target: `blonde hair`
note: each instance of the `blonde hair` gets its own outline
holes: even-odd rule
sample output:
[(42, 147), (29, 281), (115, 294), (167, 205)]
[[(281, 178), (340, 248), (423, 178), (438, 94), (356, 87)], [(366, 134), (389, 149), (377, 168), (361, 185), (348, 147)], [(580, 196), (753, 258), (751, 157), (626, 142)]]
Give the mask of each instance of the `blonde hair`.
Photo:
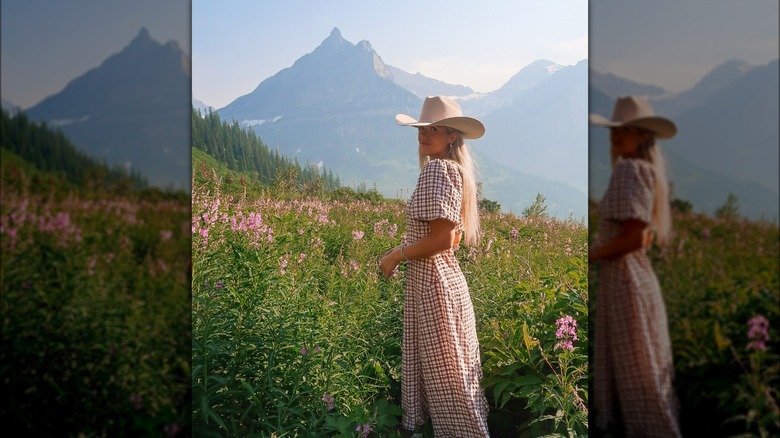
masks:
[[(480, 235), (479, 228), (480, 224), (477, 199), (477, 174), (476, 164), (473, 158), (469, 147), (464, 141), (460, 132), (454, 128), (446, 127), (448, 135), (454, 133), (456, 134), (456, 138), (448, 149), (443, 158), (452, 161), (457, 165), (460, 172), (463, 184), (463, 190), (461, 208), (461, 221), (464, 234), (464, 243), (469, 246), (477, 245)], [(421, 149), (418, 148), (419, 165), (421, 170), (430, 160), (429, 156), (422, 153)]]
[[(666, 161), (659, 144), (657, 143), (653, 132), (637, 127), (640, 132), (645, 132), (650, 133), (650, 137), (648, 141), (640, 143), (638, 153), (639, 158), (643, 159), (651, 163), (654, 170), (655, 178), (655, 193), (652, 212), (653, 216), (653, 227), (656, 233), (656, 242), (660, 245), (665, 245), (671, 241), (673, 231), (672, 227), (671, 208), (669, 196), (669, 185), (667, 171)], [(620, 162), (621, 158), (611, 148), (611, 158), (613, 169)]]

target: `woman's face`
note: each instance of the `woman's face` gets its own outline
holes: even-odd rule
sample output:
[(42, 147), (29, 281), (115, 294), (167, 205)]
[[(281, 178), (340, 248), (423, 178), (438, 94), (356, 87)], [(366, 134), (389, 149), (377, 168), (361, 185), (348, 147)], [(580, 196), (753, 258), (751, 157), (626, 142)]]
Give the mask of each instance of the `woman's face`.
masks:
[(449, 144), (455, 141), (456, 137), (456, 133), (447, 134), (447, 128), (442, 126), (426, 126), (424, 127), (418, 127), (418, 140), (422, 153), (429, 156), (433, 159), (438, 158), (442, 158), (447, 152), (449, 148)]
[(631, 126), (629, 127), (616, 127), (610, 128), (610, 140), (613, 152), (624, 158), (633, 158), (638, 157), (640, 145), (650, 139), (652, 135), (648, 132)]

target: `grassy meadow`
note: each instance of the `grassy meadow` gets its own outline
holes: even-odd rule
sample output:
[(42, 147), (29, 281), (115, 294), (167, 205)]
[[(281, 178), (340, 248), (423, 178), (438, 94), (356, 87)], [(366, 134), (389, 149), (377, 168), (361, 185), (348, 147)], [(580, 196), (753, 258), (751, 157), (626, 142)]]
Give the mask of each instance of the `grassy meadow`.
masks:
[[(195, 161), (192, 220), (193, 300), (193, 349), (192, 354), (193, 430), (199, 436), (399, 436), (402, 322), (404, 266), (387, 282), (381, 276), (377, 263), (383, 252), (405, 240), (404, 202), (347, 189), (324, 193), (317, 190), (286, 190), (284, 183), (263, 191), (230, 177), (232, 183)], [(482, 217), (483, 238), (478, 246), (458, 248), (457, 256), (469, 284), (477, 318), (484, 373), (483, 383), (490, 406), (489, 423), (493, 437), (541, 436), (556, 433), (566, 437), (587, 435), (587, 230), (583, 222), (485, 212)], [(424, 435), (433, 436), (429, 426)]]
[[(664, 248), (654, 246), (648, 253), (659, 280), (666, 304), (676, 372), (675, 387), (681, 408), (680, 419), (683, 436), (729, 437), (734, 436), (780, 437), (780, 410), (777, 405), (780, 392), (780, 357), (778, 353), (778, 322), (780, 318), (780, 285), (778, 278), (780, 267), (780, 236), (777, 223), (745, 220), (739, 217), (736, 199), (730, 199), (716, 216), (677, 211), (674, 215), (675, 238)], [(597, 280), (594, 267), (591, 271), (591, 309), (595, 309)], [(596, 231), (597, 214), (594, 207), (590, 220), (592, 236)]]
[(70, 184), (57, 174), (38, 171), (12, 152), (2, 148), (2, 203), (0, 207), (0, 259), (2, 324), (0, 361), (1, 413), (7, 430), (25, 431), (32, 436), (188, 436), (191, 430), (190, 384), (190, 258), (191, 248), (189, 195), (148, 189), (141, 192), (93, 190)]

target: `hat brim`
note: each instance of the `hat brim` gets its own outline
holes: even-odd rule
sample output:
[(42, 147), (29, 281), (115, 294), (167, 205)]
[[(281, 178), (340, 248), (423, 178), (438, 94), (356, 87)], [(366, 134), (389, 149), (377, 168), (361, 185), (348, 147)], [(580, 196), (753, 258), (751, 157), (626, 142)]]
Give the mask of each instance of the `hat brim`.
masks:
[(463, 139), (476, 139), (482, 137), (485, 132), (485, 127), (479, 120), (465, 116), (452, 117), (430, 122), (425, 122), (419, 121), (410, 116), (403, 114), (398, 114), (395, 118), (396, 124), (403, 126), (421, 127), (424, 126), (446, 126), (460, 131)]
[(590, 114), (589, 119), (590, 123), (601, 126), (610, 127), (622, 127), (635, 126), (652, 131), (656, 137), (666, 139), (675, 136), (677, 132), (677, 126), (670, 120), (660, 116), (652, 116), (642, 117), (627, 121), (621, 122), (612, 121), (598, 114)]

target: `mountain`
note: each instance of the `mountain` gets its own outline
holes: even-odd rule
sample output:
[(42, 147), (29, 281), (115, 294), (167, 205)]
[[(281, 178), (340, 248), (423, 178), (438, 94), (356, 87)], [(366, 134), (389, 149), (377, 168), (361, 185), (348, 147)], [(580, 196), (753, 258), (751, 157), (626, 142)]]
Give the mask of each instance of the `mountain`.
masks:
[[(344, 185), (372, 184), (385, 196), (406, 198), (410, 195), (419, 172), (416, 134), (413, 129), (397, 126), (394, 122), (395, 114), (402, 113), (418, 116), (423, 98), (398, 84), (399, 79), (418, 76), (400, 72), (386, 64), (366, 40), (353, 45), (335, 28), (319, 46), (270, 78), (264, 80), (250, 93), (239, 98), (217, 111), (224, 121), (234, 120), (242, 126), (253, 129), (271, 148), (295, 157), (302, 163), (321, 163), (334, 171)], [(519, 213), (533, 202), (538, 192), (547, 198), (549, 212), (560, 217), (585, 217), (588, 208), (584, 183), (581, 189), (547, 177), (541, 177), (510, 166), (491, 155), (491, 147), (487, 136), (470, 142), (483, 176), (483, 193), (490, 199), (501, 203), (505, 210)], [(511, 131), (511, 116), (494, 124), (486, 123), (488, 133)], [(512, 93), (529, 92), (505, 89), (497, 106), (510, 107), (514, 102)], [(586, 103), (583, 99), (581, 106), (582, 152), (586, 154), (585, 133)], [(539, 150), (554, 149), (546, 144), (523, 149), (519, 155), (529, 160), (534, 148)], [(537, 96), (545, 114), (555, 117), (555, 112), (549, 108), (552, 100)], [(547, 83), (545, 89), (561, 93), (566, 86), (556, 83), (557, 79)], [(471, 95), (472, 101), (460, 100), (466, 114), (474, 114), (466, 107), (477, 100)], [(427, 87), (437, 84), (421, 77), (417, 78)], [(584, 98), (586, 74), (581, 81)], [(555, 132), (569, 130), (555, 126)], [(454, 87), (440, 82), (442, 87)], [(416, 92), (428, 94), (429, 90)]]
[(703, 98), (700, 103), (681, 113), (677, 117), (679, 128), (677, 153), (683, 158), (721, 174), (759, 184), (777, 193), (780, 182), (778, 175), (778, 164), (780, 160), (780, 137), (778, 133), (778, 120), (780, 120), (778, 80), (780, 76), (777, 59), (767, 65), (755, 67)]
[[(393, 121), (397, 113), (419, 111), (421, 99), (393, 82), (389, 69), (367, 41), (354, 44), (344, 39), (338, 29), (334, 28), (330, 35), (314, 51), (301, 57), (290, 67), (261, 82), (254, 91), (237, 99), (217, 112), (224, 121), (236, 120), (241, 126), (252, 128), (272, 149), (278, 148), (284, 154), (295, 157), (301, 162), (322, 163), (335, 171), (346, 185), (355, 185), (365, 181), (374, 182), (386, 193), (393, 193), (409, 185), (401, 175), (412, 178), (416, 168), (416, 139), (412, 130), (399, 128)], [(398, 145), (411, 144), (406, 152), (399, 152)]]
[(546, 60), (539, 60), (522, 69), (497, 91), (476, 99), (460, 100), (465, 112), (479, 115), (488, 128), (484, 137), (484, 152), (492, 158), (517, 171), (564, 184), (580, 190), (584, 199), (587, 188), (587, 168), (583, 165), (588, 157), (587, 130), (587, 116), (588, 106), (587, 85), (588, 63), (584, 60), (573, 66), (562, 66)]
[[(778, 164), (780, 157), (778, 126), (780, 111), (778, 107), (778, 59), (763, 66), (751, 66), (743, 62), (731, 60), (717, 67), (689, 90), (675, 95), (668, 95), (651, 100), (658, 114), (669, 115), (678, 126), (678, 135), (662, 144), (668, 160), (675, 196), (692, 202), (695, 209), (710, 213), (723, 204), (729, 191), (739, 199), (741, 212), (751, 218), (778, 219)], [(608, 130), (593, 126), (590, 130), (591, 153), (590, 157), (591, 179), (590, 196), (601, 197), (609, 175)], [(614, 100), (601, 90), (592, 86), (590, 92), (591, 111), (609, 117)], [(680, 112), (674, 115), (672, 109), (677, 108)]]
[(397, 84), (421, 98), (437, 95), (452, 96), (466, 96), (474, 94), (474, 90), (468, 87), (461, 85), (453, 85), (434, 79), (425, 76), (420, 73), (410, 74), (398, 68), (388, 65), (389, 70), (393, 81)]
[(730, 60), (714, 68), (711, 72), (706, 75), (689, 90), (678, 94), (673, 94), (661, 97), (654, 102), (656, 111), (660, 114), (666, 114), (671, 117), (676, 116), (694, 107), (702, 105), (711, 95), (718, 93), (723, 89), (741, 78), (754, 67), (745, 62), (738, 60)]
[(51, 127), (59, 127), (72, 142), (93, 157), (140, 171), (152, 185), (190, 189), (190, 132), (191, 92), (190, 59), (174, 40), (162, 45), (152, 39), (146, 29), (142, 28), (138, 34), (123, 50), (107, 59), (100, 65), (68, 83), (62, 91), (45, 99), (26, 111), (30, 119), (46, 121)]
[(195, 109), (200, 111), (203, 115), (204, 114), (209, 110), (213, 111), (217, 109), (212, 106), (208, 105), (200, 100), (193, 97), (192, 100), (192, 105)]
[(608, 96), (615, 98), (619, 96), (634, 95), (644, 96), (648, 97), (665, 95), (666, 91), (662, 88), (654, 85), (643, 84), (619, 77), (611, 73), (601, 73), (591, 69), (589, 73), (589, 86), (599, 89)]

